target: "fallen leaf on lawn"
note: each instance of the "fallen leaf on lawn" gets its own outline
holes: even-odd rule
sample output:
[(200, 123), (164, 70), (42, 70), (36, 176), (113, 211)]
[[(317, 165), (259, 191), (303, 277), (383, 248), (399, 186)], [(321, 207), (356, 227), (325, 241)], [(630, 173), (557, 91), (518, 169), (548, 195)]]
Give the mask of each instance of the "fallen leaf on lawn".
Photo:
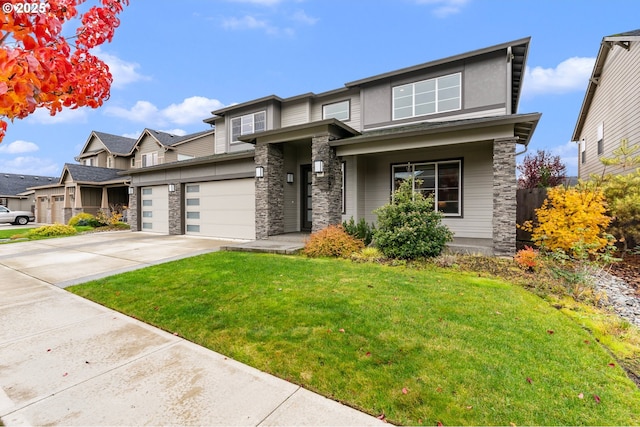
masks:
[(328, 328), (327, 333), (331, 333), (332, 331), (333, 330), (329, 329)]
[(608, 366), (611, 367), (615, 367), (616, 366), (615, 363), (609, 363)]
[(436, 391), (439, 393), (442, 393), (443, 389), (441, 387), (437, 387)]
[(599, 403), (601, 402), (601, 400), (599, 396), (594, 394), (593, 397), (596, 402)]
[(437, 426), (443, 426), (443, 423), (439, 421), (437, 422)]
[(383, 413), (381, 414), (377, 417), (378, 419), (383, 420), (385, 419), (385, 414)]
[(512, 427), (516, 427), (516, 424), (512, 422), (510, 422), (510, 426)]
[(402, 392), (403, 394), (407, 394), (408, 392), (408, 390), (405, 386), (403, 389), (402, 387)]
[(68, 376), (68, 373), (65, 372), (62, 376), (64, 377)]
[(340, 328), (339, 331), (339, 332), (344, 333), (345, 333), (345, 329), (344, 328)]
[(528, 377), (527, 376), (526, 381), (530, 384), (532, 384), (532, 379)]
[(551, 335), (555, 333), (554, 332), (553, 330), (547, 330), (547, 333)]
[(469, 410), (473, 409), (473, 406), (466, 406), (466, 409)]
[(366, 357), (371, 357), (371, 352), (367, 352), (366, 355)]
[(584, 398), (584, 394), (582, 393), (581, 392), (578, 396), (579, 399), (583, 399)]
[(502, 313), (498, 311), (496, 311), (495, 314), (500, 315), (502, 315)]
[(588, 340), (584, 340), (585, 345), (586, 344), (590, 344), (590, 341)]

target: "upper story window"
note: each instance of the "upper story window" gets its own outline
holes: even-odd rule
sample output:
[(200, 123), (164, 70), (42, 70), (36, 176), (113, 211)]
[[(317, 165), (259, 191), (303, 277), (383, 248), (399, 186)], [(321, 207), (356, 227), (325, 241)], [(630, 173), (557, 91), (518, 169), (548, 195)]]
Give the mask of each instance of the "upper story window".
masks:
[(338, 102), (330, 104), (323, 105), (323, 119), (327, 119), (334, 118), (342, 121), (346, 121), (350, 120), (350, 103), (349, 99), (344, 101)]
[(597, 154), (599, 155), (603, 154), (604, 150), (604, 133), (603, 124), (602, 122), (598, 125), (597, 130)]
[(266, 111), (262, 111), (237, 117), (231, 119), (231, 142), (237, 142), (240, 136), (254, 133), (264, 131), (266, 130)]
[(394, 87), (393, 90), (393, 119), (396, 120), (431, 114), (457, 110), (461, 109), (461, 73), (453, 74)]
[(144, 167), (153, 166), (158, 164), (158, 153), (156, 152), (152, 152), (154, 153), (150, 153), (142, 154), (142, 167)]
[(92, 158), (86, 158), (88, 159), (84, 159), (83, 164), (87, 166), (93, 166), (94, 164), (94, 159)]
[(107, 168), (113, 168), (113, 163), (112, 165), (113, 160), (111, 156), (107, 157)]

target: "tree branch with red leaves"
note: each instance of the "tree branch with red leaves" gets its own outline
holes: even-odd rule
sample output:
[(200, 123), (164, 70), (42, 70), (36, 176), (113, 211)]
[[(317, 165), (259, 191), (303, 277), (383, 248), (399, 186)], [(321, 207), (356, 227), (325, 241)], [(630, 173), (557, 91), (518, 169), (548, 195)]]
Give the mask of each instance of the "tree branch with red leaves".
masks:
[[(0, 143), (4, 137), (7, 127), (7, 120), (22, 119), (35, 112), (37, 108), (46, 108), (53, 116), (64, 108), (99, 107), (110, 97), (110, 89), (113, 79), (108, 67), (104, 62), (89, 52), (93, 48), (112, 40), (115, 29), (121, 24), (118, 16), (130, 0), (96, 0), (96, 4), (80, 16), (76, 7), (87, 0), (47, 0), (45, 12), (28, 13), (16, 7), (16, 1), (0, 0), (1, 7), (10, 2), (14, 7), (4, 7), (0, 19)], [(63, 23), (79, 18), (80, 23), (72, 44), (61, 34)]]

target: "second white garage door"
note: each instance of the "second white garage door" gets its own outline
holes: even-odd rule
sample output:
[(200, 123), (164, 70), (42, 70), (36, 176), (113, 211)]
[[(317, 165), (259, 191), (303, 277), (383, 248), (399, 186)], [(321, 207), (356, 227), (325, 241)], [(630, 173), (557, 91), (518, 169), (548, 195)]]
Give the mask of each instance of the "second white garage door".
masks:
[(253, 178), (243, 179), (207, 182), (189, 184), (185, 186), (185, 229), (186, 234), (236, 239), (255, 239), (255, 182)]

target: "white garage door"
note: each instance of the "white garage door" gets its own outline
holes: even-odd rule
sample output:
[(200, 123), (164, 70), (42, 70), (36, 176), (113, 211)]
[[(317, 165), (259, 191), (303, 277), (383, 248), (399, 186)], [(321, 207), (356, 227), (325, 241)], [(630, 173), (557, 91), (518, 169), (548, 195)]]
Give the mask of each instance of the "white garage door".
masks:
[(243, 179), (186, 184), (185, 189), (185, 228), (186, 234), (225, 238), (242, 239), (255, 239), (255, 179)]
[(168, 189), (166, 185), (160, 186), (143, 187), (141, 190), (141, 230), (144, 231), (168, 234), (169, 230), (168, 219)]

